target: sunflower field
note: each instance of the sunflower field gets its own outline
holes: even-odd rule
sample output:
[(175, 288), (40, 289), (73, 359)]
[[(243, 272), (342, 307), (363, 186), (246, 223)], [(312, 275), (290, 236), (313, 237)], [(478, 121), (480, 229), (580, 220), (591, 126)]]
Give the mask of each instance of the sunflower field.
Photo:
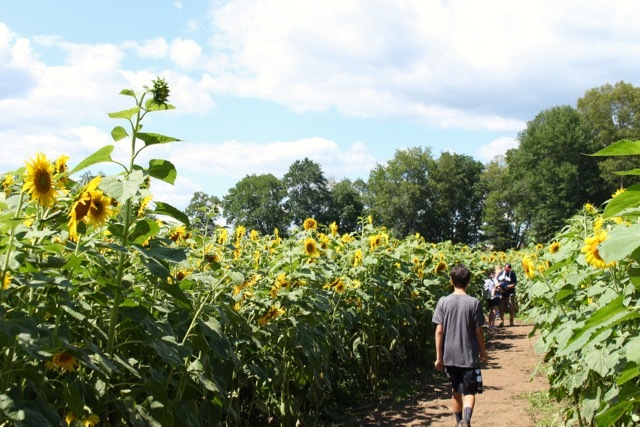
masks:
[[(153, 180), (173, 183), (178, 172), (170, 161), (154, 158), (144, 165), (137, 163), (141, 152), (179, 139), (142, 130), (143, 118), (175, 107), (167, 103), (169, 88), (161, 78), (139, 93), (125, 89), (120, 94), (132, 99), (132, 108), (108, 114), (120, 123), (111, 132), (114, 142), (131, 148), (128, 160), (113, 158), (114, 145), (108, 145), (71, 167), (67, 155), (54, 160), (38, 152), (19, 169), (2, 174), (3, 191), (0, 195), (0, 272), (3, 286), (0, 292), (0, 424), (28, 426), (172, 425), (314, 425), (339, 418), (346, 401), (377, 390), (389, 371), (408, 360), (431, 360), (433, 341), (432, 311), (438, 298), (450, 292), (448, 273), (453, 263), (464, 262), (474, 271), (474, 286), (479, 296), (482, 273), (498, 263), (512, 262), (505, 253), (487, 253), (452, 243), (431, 244), (418, 235), (401, 240), (393, 239), (370, 218), (363, 218), (359, 232), (342, 235), (335, 224), (323, 225), (309, 218), (284, 239), (276, 229), (268, 236), (240, 227), (194, 232), (185, 214), (169, 204), (152, 198)], [(122, 169), (114, 175), (79, 178), (80, 172), (104, 162)]]
[[(536, 343), (538, 351), (543, 354), (551, 389), (551, 395), (560, 401), (568, 402), (565, 418), (567, 425), (594, 426), (635, 426), (640, 424), (640, 264), (640, 185), (616, 192), (602, 210), (588, 204), (568, 222), (566, 226), (547, 247), (539, 246), (523, 254), (522, 265), (528, 281), (518, 288), (527, 300), (528, 314), (535, 322), (541, 336)], [(640, 141), (622, 140), (595, 154), (599, 156), (627, 156), (640, 154)], [(639, 175), (640, 169), (619, 173)]]

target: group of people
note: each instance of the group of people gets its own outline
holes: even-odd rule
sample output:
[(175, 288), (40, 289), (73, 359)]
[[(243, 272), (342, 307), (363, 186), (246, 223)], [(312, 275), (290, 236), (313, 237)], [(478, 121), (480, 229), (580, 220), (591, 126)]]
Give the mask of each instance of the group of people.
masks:
[[(495, 328), (504, 326), (505, 314), (508, 312), (510, 316), (510, 326), (514, 326), (514, 320), (517, 307), (516, 302), (516, 293), (517, 278), (516, 273), (512, 270), (511, 265), (507, 263), (504, 267), (496, 266), (490, 273), (484, 284), (484, 296), (489, 309), (488, 322), (489, 328)], [(497, 327), (495, 323), (497, 319), (501, 320)]]
[[(453, 293), (438, 300), (432, 320), (436, 327), (435, 332), (436, 357), (435, 369), (446, 372), (452, 391), (452, 407), (458, 427), (469, 427), (475, 404), (475, 395), (483, 392), (481, 362), (488, 362), (488, 356), (486, 351), (483, 330), (486, 321), (482, 301), (467, 294), (467, 289), (471, 279), (471, 272), (464, 264), (457, 264), (450, 273), (450, 282), (454, 288)], [(490, 307), (489, 326), (495, 328), (495, 319), (500, 318), (500, 326), (504, 325), (504, 314), (508, 311), (510, 315), (510, 325), (514, 325), (516, 308), (515, 289), (517, 282), (516, 274), (512, 271), (510, 263), (503, 267), (496, 267), (485, 284), (489, 295), (485, 296)]]

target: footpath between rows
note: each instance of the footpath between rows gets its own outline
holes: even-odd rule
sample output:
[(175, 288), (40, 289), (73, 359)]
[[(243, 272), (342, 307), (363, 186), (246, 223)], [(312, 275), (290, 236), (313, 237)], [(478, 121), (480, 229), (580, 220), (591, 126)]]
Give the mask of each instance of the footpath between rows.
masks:
[[(530, 404), (526, 394), (548, 390), (548, 382), (544, 376), (535, 370), (541, 357), (532, 349), (536, 339), (528, 337), (533, 328), (531, 324), (516, 321), (515, 325), (493, 330), (485, 329), (487, 340), (487, 350), (491, 361), (483, 366), (484, 393), (478, 395), (472, 419), (472, 426), (479, 427), (511, 426), (516, 427), (531, 427), (535, 425), (530, 412)], [(428, 381), (415, 396), (399, 401), (390, 400), (382, 402), (363, 417), (360, 426), (416, 426), (451, 427), (455, 425), (450, 403), (450, 394), (445, 375), (441, 374), (436, 381)]]

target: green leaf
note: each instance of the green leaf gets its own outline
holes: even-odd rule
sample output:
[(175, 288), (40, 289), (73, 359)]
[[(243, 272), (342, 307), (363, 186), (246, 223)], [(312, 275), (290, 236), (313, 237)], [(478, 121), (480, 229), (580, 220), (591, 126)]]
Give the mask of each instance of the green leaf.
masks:
[(103, 147), (79, 163), (70, 173), (70, 175), (75, 173), (88, 167), (98, 163), (109, 162), (113, 161), (110, 155), (114, 149), (114, 145), (108, 145)]
[(640, 140), (636, 141), (626, 140), (620, 140), (597, 152), (590, 156), (621, 156), (640, 155)]
[(149, 161), (149, 175), (157, 179), (159, 179), (173, 185), (177, 176), (177, 172), (175, 166), (170, 162), (166, 160), (158, 159), (153, 159)]
[(143, 219), (145, 220), (138, 221), (135, 225), (129, 236), (129, 240), (134, 243), (141, 244), (145, 242), (149, 238), (154, 236), (158, 233), (160, 229), (159, 225), (155, 221), (148, 219)]
[(179, 139), (159, 134), (155, 133), (143, 133), (141, 132), (136, 134), (137, 138), (145, 142), (145, 146), (157, 144), (169, 143), (171, 142), (180, 141)]
[(103, 179), (99, 185), (99, 188), (109, 195), (114, 198), (120, 203), (124, 204), (129, 199), (135, 195), (144, 181), (144, 177), (142, 171), (137, 170), (137, 171), (132, 172), (126, 180), (122, 175), (116, 176), (108, 176)]
[(113, 113), (108, 113), (109, 118), (121, 118), (129, 120), (136, 114), (140, 111), (140, 107), (134, 107), (134, 108)]
[(599, 245), (598, 251), (604, 262), (619, 261), (627, 257), (640, 246), (640, 224), (635, 224), (628, 226), (625, 224), (619, 224), (609, 233), (606, 240)]
[(631, 282), (637, 290), (640, 289), (640, 268), (631, 268), (628, 270), (628, 274)]
[(135, 93), (132, 90), (128, 89), (123, 89), (120, 93), (120, 95), (123, 95), (135, 97)]
[(120, 140), (129, 136), (127, 132), (124, 127), (120, 126), (115, 126), (111, 132), (112, 137), (114, 140), (116, 142)]
[(172, 110), (176, 107), (170, 104), (159, 104), (155, 103), (153, 99), (148, 99), (145, 103), (145, 108), (149, 111), (153, 111)]
[(621, 385), (639, 376), (640, 376), (640, 367), (634, 362), (629, 362), (620, 374), (617, 380), (617, 385)]
[(632, 208), (640, 208), (640, 184), (635, 184), (611, 200), (607, 205), (603, 213), (603, 217), (607, 218), (618, 215), (627, 209)]
[(640, 175), (640, 169), (632, 169), (634, 170), (624, 171), (614, 172), (615, 174), (620, 176), (633, 175)]
[(181, 211), (174, 207), (166, 203), (162, 202), (154, 202), (156, 206), (155, 210), (151, 213), (158, 215), (166, 215), (175, 219), (179, 221), (188, 226), (189, 224), (189, 220), (188, 216)]
[(633, 311), (623, 305), (623, 300), (624, 296), (620, 295), (615, 299), (605, 306), (599, 308), (590, 316), (583, 326), (578, 329), (574, 330), (572, 337), (567, 342), (567, 343), (560, 353), (565, 354), (573, 352), (582, 348), (588, 343), (595, 332), (604, 328), (609, 328), (622, 322), (640, 317), (640, 312)]

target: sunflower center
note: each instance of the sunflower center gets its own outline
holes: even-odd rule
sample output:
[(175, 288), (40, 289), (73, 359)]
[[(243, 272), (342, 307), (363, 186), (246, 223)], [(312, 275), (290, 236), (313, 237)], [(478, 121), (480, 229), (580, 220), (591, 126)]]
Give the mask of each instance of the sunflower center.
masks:
[(48, 192), (51, 188), (51, 178), (49, 174), (46, 170), (38, 170), (35, 177), (34, 182), (37, 189), (40, 193), (44, 193)]

